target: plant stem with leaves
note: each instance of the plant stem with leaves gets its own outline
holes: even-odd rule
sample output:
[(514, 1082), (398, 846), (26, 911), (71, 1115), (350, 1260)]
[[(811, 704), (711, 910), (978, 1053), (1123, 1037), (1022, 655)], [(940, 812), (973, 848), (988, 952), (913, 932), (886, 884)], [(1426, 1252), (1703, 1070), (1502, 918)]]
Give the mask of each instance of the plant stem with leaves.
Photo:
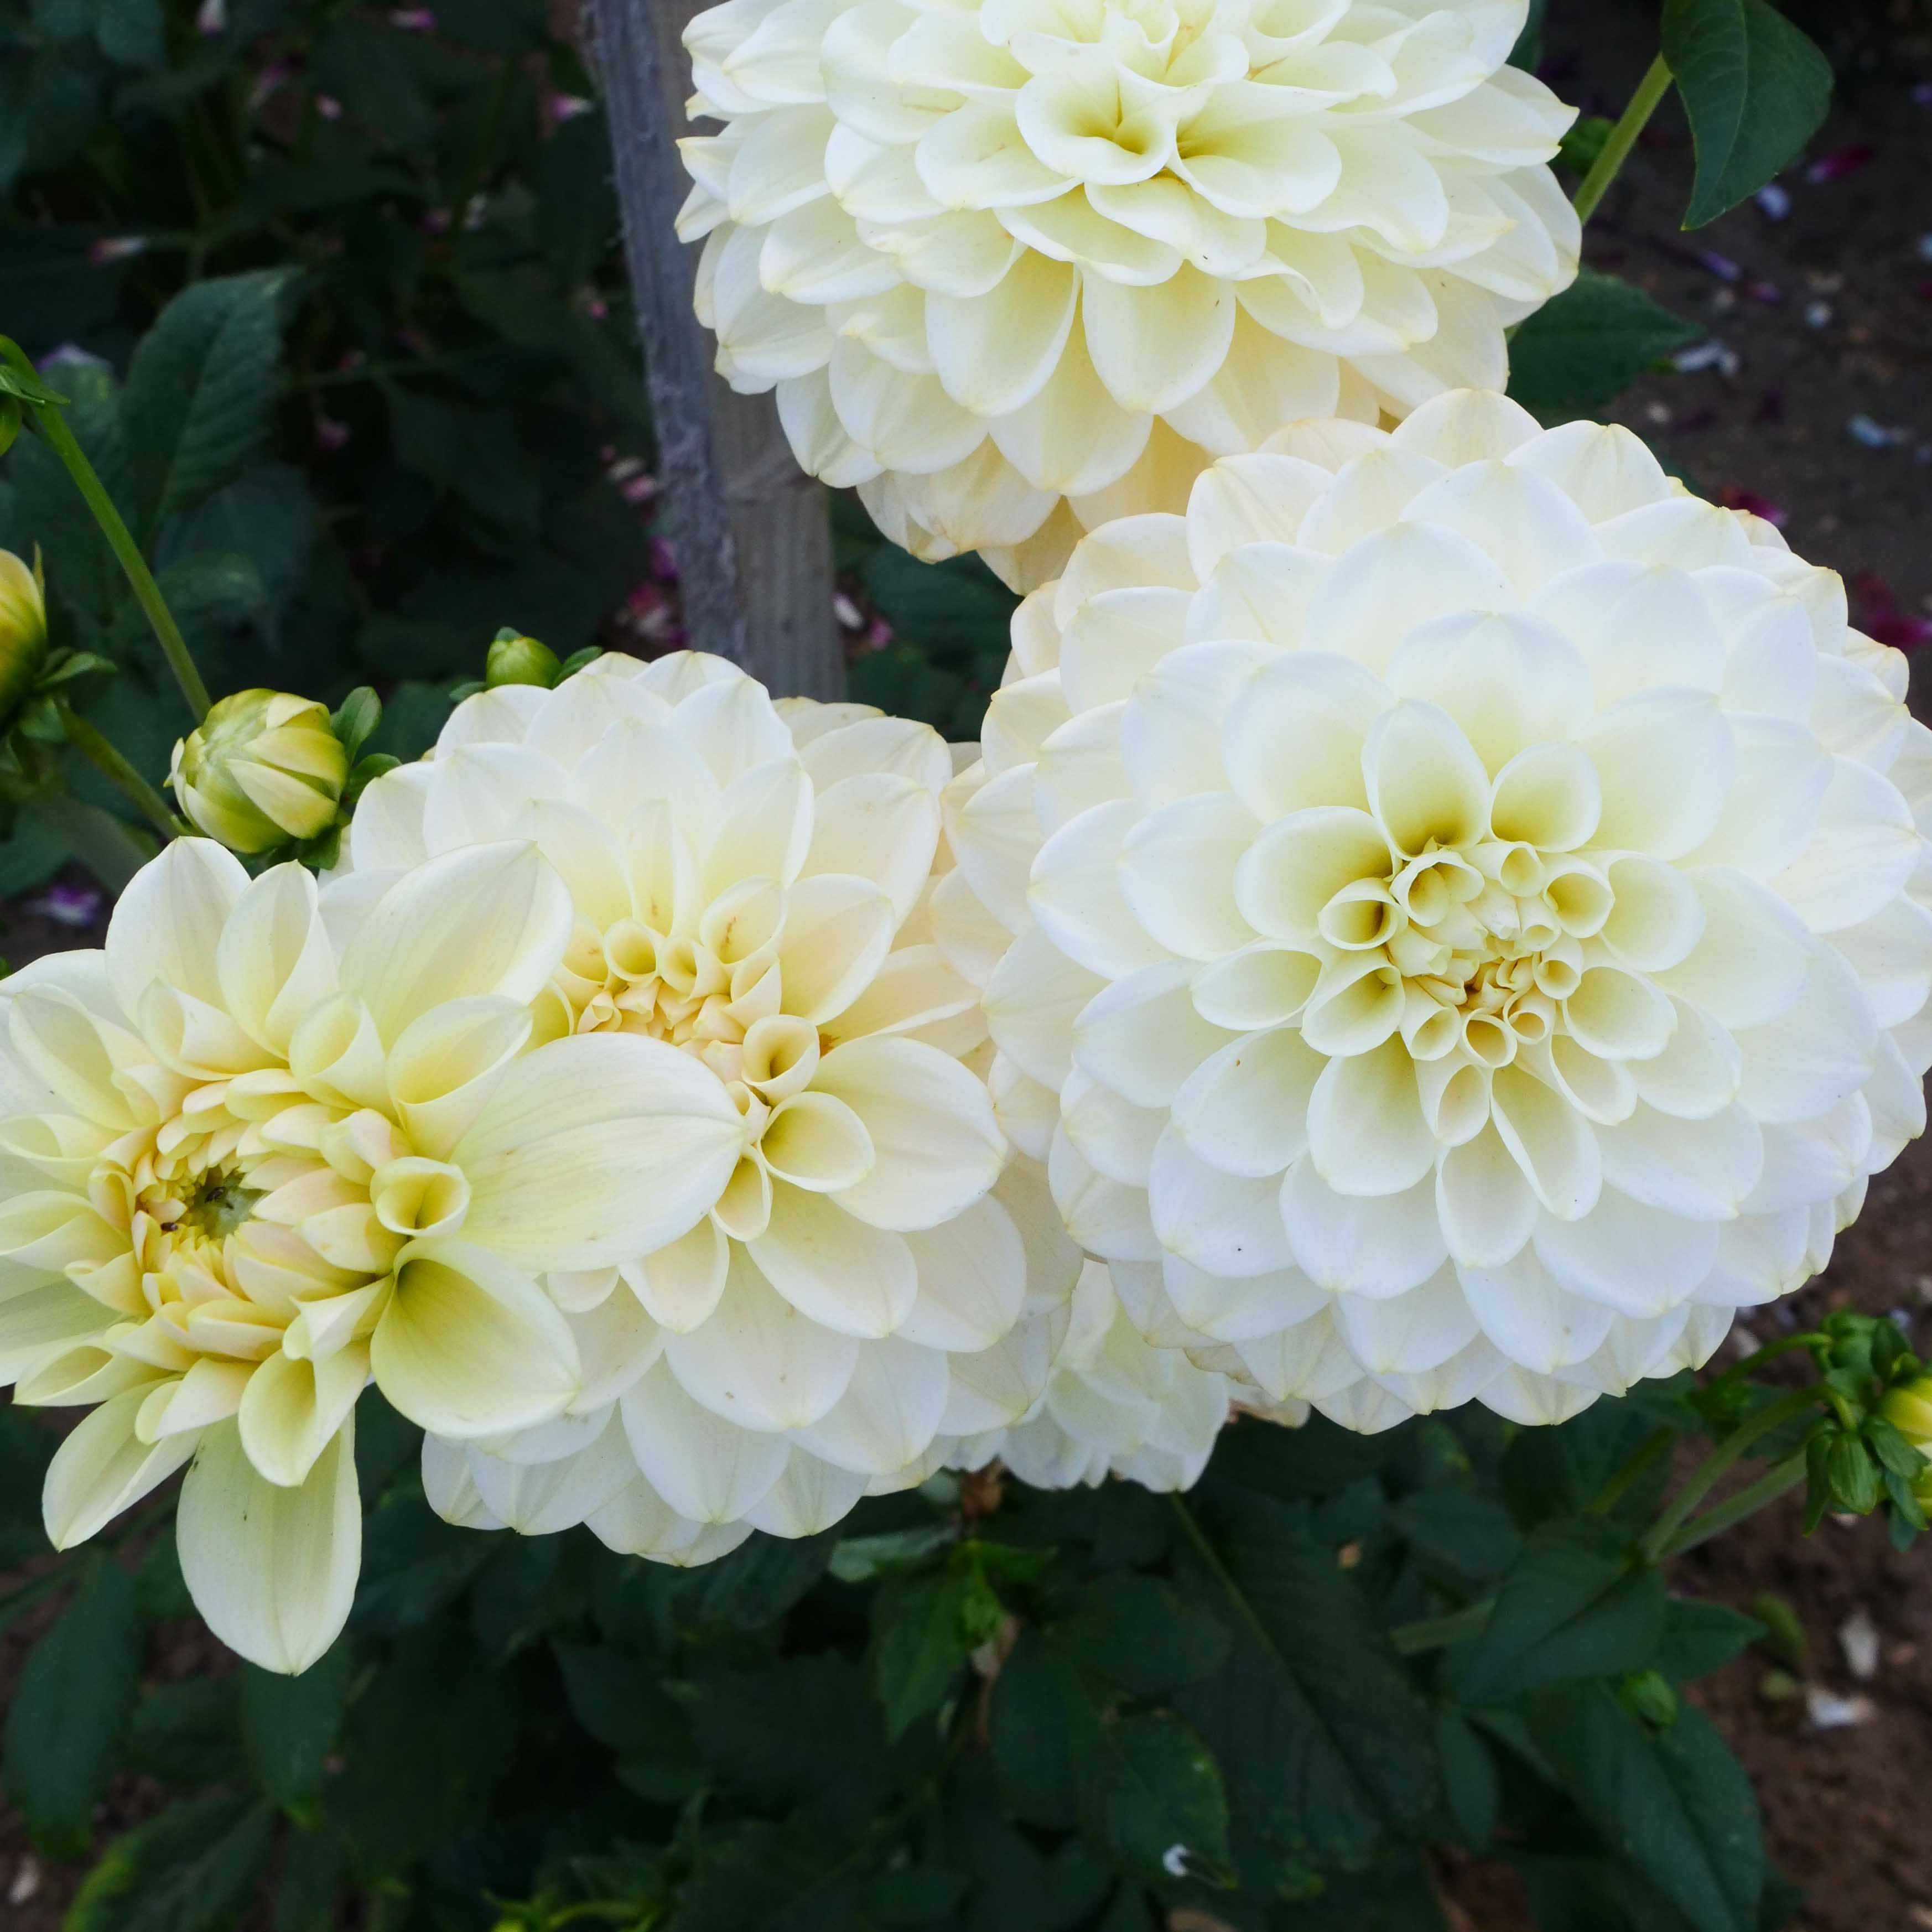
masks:
[(1577, 192), (1574, 204), (1580, 221), (1587, 224), (1618, 176), (1642, 134), (1672, 85), (1672, 71), (1660, 54), (1653, 62), (1625, 110), (1606, 140), (1604, 148)]

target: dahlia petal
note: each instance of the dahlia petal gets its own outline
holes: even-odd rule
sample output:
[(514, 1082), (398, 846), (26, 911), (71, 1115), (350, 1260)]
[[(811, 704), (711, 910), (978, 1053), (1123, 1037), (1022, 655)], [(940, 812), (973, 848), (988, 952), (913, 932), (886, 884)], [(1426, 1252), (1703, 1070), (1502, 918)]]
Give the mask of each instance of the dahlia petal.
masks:
[[(860, 1346), (849, 1333), (836, 1333), (776, 1293), (743, 1251), (734, 1250), (731, 1271), (720, 1306), (699, 1329), (667, 1337), (664, 1360), (686, 1394), (712, 1413), (741, 1428), (764, 1432), (799, 1428), (819, 1420), (839, 1401), (852, 1377)], [(625, 1399), (627, 1405), (653, 1384), (649, 1376)]]
[[(790, 1452), (784, 1436), (740, 1427), (687, 1396), (668, 1361), (662, 1361), (623, 1396), (619, 1408), (626, 1436), (645, 1481), (670, 1510), (695, 1522), (723, 1525), (736, 1522), (766, 1494), (783, 1473)], [(620, 1504), (632, 1498), (628, 1490), (620, 1493)], [(604, 1534), (602, 1522), (591, 1526)]]
[(808, 1319), (839, 1334), (876, 1340), (899, 1330), (910, 1312), (920, 1291), (919, 1273), (914, 1255), (904, 1238), (867, 1225), (821, 1195), (782, 1184), (775, 1188), (771, 1218), (765, 1232), (748, 1244), (750, 1256), (772, 1286)]

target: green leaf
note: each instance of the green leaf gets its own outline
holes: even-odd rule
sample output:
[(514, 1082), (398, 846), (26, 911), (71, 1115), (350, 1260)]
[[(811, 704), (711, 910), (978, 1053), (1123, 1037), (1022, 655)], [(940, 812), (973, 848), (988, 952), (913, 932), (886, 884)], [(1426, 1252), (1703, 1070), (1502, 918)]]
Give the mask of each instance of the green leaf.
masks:
[(170, 303), (134, 352), (122, 401), (122, 421), (135, 483), (131, 525), (146, 547), (167, 518), (194, 509), (250, 467), (260, 450), (278, 391), (284, 297), (293, 272), (277, 268), (194, 284)]
[(164, 1526), (149, 1546), (134, 1576), (135, 1602), (139, 1613), (146, 1622), (155, 1622), (194, 1616), (198, 1614), (182, 1574), (176, 1538), (171, 1527)]
[[(32, 1412), (8, 1405), (0, 1409), (0, 1568), (10, 1568), (31, 1557), (44, 1555), (48, 1547), (40, 1503), (44, 1474), (59, 1438), (34, 1419)], [(0, 849), (0, 865), (10, 854)]]
[(226, 1924), (249, 1895), (266, 1861), (271, 1843), (272, 1814), (255, 1801), (218, 1795), (173, 1806), (115, 1843), (80, 1888), (64, 1924), (64, 1932), (212, 1932)]
[(388, 1635), (412, 1630), (426, 1622), (465, 1587), (496, 1552), (495, 1538), (446, 1523), (419, 1496), (403, 1495), (382, 1504), (365, 1522), (363, 1561), (351, 1618), (352, 1628)]
[(130, 1578), (109, 1556), (97, 1554), (88, 1559), (74, 1598), (28, 1658), (7, 1720), (4, 1760), (4, 1785), (38, 1845), (57, 1857), (76, 1858), (90, 1841), (92, 1810), (106, 1790), (136, 1694), (145, 1636)]
[(1176, 1703), (1197, 1724), (1227, 1772), (1238, 1820), (1247, 1832), (1298, 1864), (1349, 1865), (1370, 1856), (1390, 1824), (1412, 1830), (1435, 1809), (1437, 1793), (1430, 1712), (1411, 1684), (1354, 1577), (1309, 1532), (1304, 1510), (1214, 1482), (1214, 1474), (1190, 1504), (1219, 1569), (1213, 1582), (1196, 1573), (1190, 1592), (1222, 1619), (1231, 1640), (1227, 1660), (1218, 1671), (1179, 1694)]
[(1662, 1640), (1655, 1659), (1656, 1668), (1675, 1681), (1684, 1682), (1706, 1676), (1720, 1669), (1768, 1634), (1764, 1623), (1720, 1604), (1673, 1597), (1668, 1602)]
[(1585, 268), (1574, 285), (1520, 324), (1511, 340), (1509, 394), (1548, 426), (1598, 413), (1660, 359), (1704, 335), (1704, 329), (1669, 312), (1642, 290), (1621, 278)]
[(229, 1776), (240, 1764), (236, 1679), (191, 1678), (157, 1688), (142, 1697), (133, 1712), (125, 1737), (125, 1754), (132, 1768), (182, 1789), (201, 1788)]
[(1224, 1882), (1230, 1862), (1228, 1801), (1220, 1768), (1198, 1731), (1176, 1714), (1154, 1712), (1117, 1718), (1090, 1706), (1076, 1710), (1071, 1741), (1077, 1801), (1082, 1828), (1123, 1871), (1149, 1881), (1187, 1876)]
[(380, 724), (382, 715), (382, 704), (374, 688), (364, 685), (351, 692), (333, 716), (333, 727), (344, 746), (347, 758), (353, 764), (362, 747)]
[(650, 1795), (666, 1798), (687, 1796), (700, 1784), (703, 1775), (688, 1719), (677, 1702), (664, 1691), (657, 1670), (634, 1656), (608, 1648), (557, 1645), (554, 1649), (573, 1712), (586, 1732), (609, 1748), (625, 1768), (627, 1781)]
[(1456, 1694), (1466, 1704), (1501, 1702), (1528, 1690), (1567, 1679), (1638, 1670), (1651, 1664), (1663, 1634), (1667, 1594), (1660, 1573), (1639, 1562), (1632, 1543), (1617, 1527), (1596, 1519), (1557, 1520), (1535, 1531), (1499, 1589), (1496, 1610), (1482, 1635), (1450, 1653), (1444, 1666)]
[(937, 1522), (905, 1530), (839, 1540), (833, 1547), (828, 1566), (832, 1576), (843, 1583), (862, 1583), (916, 1566), (928, 1556), (956, 1540), (956, 1532), (947, 1524)]
[(764, 1628), (783, 1616), (825, 1574), (836, 1539), (831, 1532), (796, 1540), (757, 1535), (729, 1556), (680, 1580), (689, 1586), (689, 1595), (683, 1599), (692, 1620), (700, 1624), (744, 1631)]
[(280, 1880), (276, 1888), (272, 1932), (338, 1932), (337, 1898), (343, 1862), (341, 1847), (334, 1838), (320, 1831), (297, 1831), (290, 1834), (285, 1842)]
[(1682, 96), (1696, 149), (1695, 181), (1684, 226), (1699, 228), (1738, 203), (1771, 179), (1802, 150), (1829, 111), (1832, 82), (1831, 65), (1808, 38), (1765, 0), (1665, 0), (1660, 46)]
[(1226, 1657), (1228, 1640), (1225, 1628), (1209, 1611), (1160, 1579), (1131, 1574), (1109, 1576), (1084, 1586), (1069, 1601), (1068, 1614), (1055, 1620), (1051, 1636), (1055, 1648), (1090, 1678), (1142, 1696), (1161, 1696), (1215, 1672)]
[(308, 578), (316, 532), (316, 507), (300, 472), (284, 465), (266, 465), (251, 470), (163, 528), (156, 546), (156, 563), (162, 568), (201, 551), (245, 555), (254, 562), (270, 610), (278, 614), (284, 610)]
[(968, 1611), (976, 1592), (985, 1588), (971, 1573), (950, 1569), (937, 1574), (891, 1580), (878, 1593), (872, 1608), (873, 1642), (869, 1656), (872, 1685), (884, 1711), (887, 1736), (895, 1742), (914, 1724), (938, 1709), (965, 1664), (975, 1641), (967, 1629)]
[(1442, 1770), (1442, 1787), (1450, 1820), (1460, 1841), (1469, 1850), (1479, 1855), (1486, 1850), (1495, 1834), (1499, 1802), (1499, 1784), (1494, 1760), (1480, 1735), (1459, 1711), (1446, 1708), (1436, 1713), (1433, 1739)]
[(340, 1734), (355, 1654), (352, 1643), (340, 1638), (326, 1655), (300, 1676), (290, 1677), (244, 1664), (241, 1678), (240, 1713), (242, 1736), (249, 1768), (256, 1786), (273, 1804), (308, 1824), (318, 1816), (326, 1761)]
[(1527, 1700), (1524, 1712), (1536, 1743), (1579, 1808), (1620, 1858), (1700, 1932), (1756, 1932), (1766, 1870), (1757, 1806), (1748, 1780), (1718, 1732), (1698, 1710), (1685, 1706), (1669, 1730), (1653, 1732), (1599, 1684), (1540, 1691)]
[(1063, 1667), (1038, 1631), (1024, 1630), (1000, 1672), (990, 1701), (988, 1720), (992, 1754), (1004, 1795), (1017, 1814), (1030, 1822), (1056, 1829), (1071, 1828), (1076, 1820), (1076, 1800), (1067, 1693), (1063, 1682)]
[[(340, 100), (374, 140), (382, 145), (415, 148), (428, 142), (436, 130), (434, 115), (419, 85), (407, 42), (399, 31), (353, 16), (338, 20), (316, 52), (315, 71), (320, 86)], [(370, 184), (360, 182), (345, 199), (359, 199), (371, 192)]]
[(515, 1760), (521, 1715), (518, 1676), (491, 1668), (460, 1623), (452, 1618), (410, 1632), (394, 1646), (388, 1664), (352, 1708), (343, 1754), (356, 1772), (331, 1784), (328, 1815), (343, 1834), (358, 1870), (367, 1876), (389, 1873), (444, 1846), (483, 1820)]
[(1522, 1538), (1508, 1511), (1497, 1497), (1468, 1490), (1439, 1486), (1412, 1493), (1396, 1505), (1392, 1514), (1396, 1528), (1424, 1557), (1472, 1582), (1485, 1582), (1507, 1570), (1518, 1555)]

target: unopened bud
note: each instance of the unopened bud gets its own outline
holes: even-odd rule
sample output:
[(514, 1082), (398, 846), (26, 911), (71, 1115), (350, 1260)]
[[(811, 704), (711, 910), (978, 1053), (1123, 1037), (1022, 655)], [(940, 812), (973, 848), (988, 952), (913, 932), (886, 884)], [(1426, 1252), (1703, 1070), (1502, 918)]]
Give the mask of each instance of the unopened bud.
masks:
[(506, 630), (491, 644), (487, 656), (485, 683), (490, 688), (510, 685), (535, 685), (550, 688), (557, 682), (562, 667), (555, 654), (538, 640)]
[(1882, 1494), (1881, 1474), (1863, 1441), (1855, 1432), (1843, 1432), (1828, 1444), (1826, 1467), (1832, 1503), (1838, 1510), (1859, 1516), (1868, 1515), (1877, 1508)]
[(198, 830), (237, 852), (255, 853), (286, 842), (314, 838), (334, 822), (347, 774), (347, 755), (323, 704), (292, 694), (258, 689), (236, 693), (214, 705), (200, 727), (176, 749), (170, 778), (182, 811)]
[(1927, 1376), (1890, 1391), (1881, 1406), (1881, 1414), (1915, 1447), (1924, 1450), (1932, 1448), (1932, 1376)]
[(20, 705), (32, 687), (45, 662), (48, 650), (44, 578), (38, 566), (31, 568), (19, 556), (0, 550), (0, 730), (9, 727)]
[(1624, 1679), (1621, 1690), (1626, 1707), (1646, 1724), (1658, 1730), (1667, 1730), (1676, 1722), (1680, 1705), (1673, 1685), (1660, 1672), (1653, 1670), (1631, 1675)]

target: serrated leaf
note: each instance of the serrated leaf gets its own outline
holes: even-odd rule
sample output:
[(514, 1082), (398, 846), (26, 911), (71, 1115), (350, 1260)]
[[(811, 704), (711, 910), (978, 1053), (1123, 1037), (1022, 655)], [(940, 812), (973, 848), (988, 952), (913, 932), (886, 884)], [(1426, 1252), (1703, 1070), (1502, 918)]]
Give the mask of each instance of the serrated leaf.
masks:
[(1829, 64), (1809, 39), (1765, 0), (1665, 0), (1660, 46), (1682, 96), (1696, 150), (1695, 181), (1684, 225), (1688, 230), (1703, 226), (1756, 191), (1796, 157), (1824, 120), (1830, 104), (1833, 77)]
[(106, 1790), (136, 1695), (144, 1638), (131, 1579), (108, 1557), (98, 1554), (88, 1560), (74, 1598), (29, 1656), (8, 1717), (4, 1751), (5, 1788), (38, 1844), (58, 1857), (75, 1858), (89, 1842), (93, 1809)]
[(1034, 1824), (1058, 1829), (1070, 1828), (1075, 1822), (1076, 1802), (1066, 1692), (1054, 1657), (1038, 1631), (1024, 1630), (1000, 1670), (989, 1703), (988, 1725), (992, 1754), (1005, 1797), (1018, 1816)]
[(1177, 1696), (1177, 1706), (1195, 1721), (1228, 1772), (1238, 1821), (1246, 1831), (1300, 1865), (1350, 1866), (1370, 1856), (1391, 1826), (1413, 1829), (1432, 1811), (1438, 1798), (1429, 1712), (1391, 1650), (1358, 1583), (1310, 1533), (1304, 1509), (1214, 1482), (1213, 1474), (1191, 1504), (1218, 1568), (1214, 1579), (1190, 1571), (1190, 1592), (1222, 1618), (1231, 1643), (1222, 1667)]
[(1084, 1586), (1070, 1599), (1064, 1613), (1054, 1619), (1051, 1635), (1054, 1647), (1088, 1677), (1141, 1696), (1162, 1696), (1211, 1674), (1220, 1667), (1228, 1651), (1226, 1628), (1204, 1607), (1159, 1578), (1131, 1575), (1110, 1576)]
[(1666, 1676), (1681, 1682), (1711, 1675), (1768, 1634), (1764, 1623), (1718, 1604), (1673, 1597), (1669, 1601), (1662, 1637), (1654, 1666)]
[(191, 286), (170, 303), (135, 351), (122, 400), (122, 421), (135, 490), (130, 524), (146, 549), (167, 518), (193, 510), (244, 472), (256, 458), (279, 386), (284, 296), (293, 272), (280, 268), (215, 279)]
[(171, 1808), (116, 1842), (83, 1883), (65, 1922), (64, 1932), (212, 1932), (226, 1924), (251, 1890), (268, 1858), (273, 1814), (257, 1801), (218, 1795)]
[(1653, 1732), (1600, 1684), (1570, 1685), (1534, 1694), (1526, 1702), (1526, 1717), (1538, 1747), (1580, 1809), (1622, 1859), (1700, 1932), (1756, 1932), (1766, 1872), (1761, 1825), (1749, 1780), (1718, 1733), (1700, 1712), (1686, 1706), (1669, 1730)]
[(966, 1628), (967, 1610), (976, 1591), (982, 1587), (969, 1572), (948, 1570), (938, 1574), (889, 1580), (874, 1600), (869, 1666), (872, 1687), (884, 1712), (887, 1736), (895, 1742), (916, 1722), (938, 1710), (965, 1664), (973, 1645)]
[(1152, 1712), (1118, 1718), (1090, 1708), (1076, 1711), (1071, 1736), (1076, 1801), (1082, 1827), (1090, 1840), (1129, 1876), (1150, 1880), (1191, 1876), (1223, 1881), (1229, 1864), (1228, 1796), (1219, 1766), (1198, 1732), (1174, 1713)]
[(1640, 289), (1621, 278), (1585, 268), (1573, 286), (1540, 308), (1518, 326), (1511, 340), (1509, 394), (1547, 425), (1598, 414), (1655, 362), (1704, 334), (1702, 328), (1671, 314)]
[(1596, 1519), (1558, 1519), (1534, 1532), (1498, 1589), (1496, 1609), (1481, 1636), (1451, 1652), (1445, 1664), (1447, 1680), (1464, 1704), (1499, 1703), (1531, 1689), (1572, 1678), (1592, 1677), (1640, 1670), (1651, 1664), (1663, 1633), (1667, 1594), (1660, 1574), (1639, 1562), (1630, 1540), (1617, 1527)]

